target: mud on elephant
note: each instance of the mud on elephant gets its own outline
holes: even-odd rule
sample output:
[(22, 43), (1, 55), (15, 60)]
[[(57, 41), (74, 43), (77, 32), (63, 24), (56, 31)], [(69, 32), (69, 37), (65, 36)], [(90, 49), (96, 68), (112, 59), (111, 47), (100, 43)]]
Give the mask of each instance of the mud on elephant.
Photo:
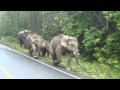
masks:
[(40, 56), (42, 52), (42, 56), (46, 56), (45, 55), (48, 51), (50, 54), (51, 50), (50, 45), (47, 41), (43, 39), (43, 37), (34, 33), (35, 34), (29, 34), (26, 38), (26, 43), (29, 50), (29, 54), (31, 57), (33, 53), (33, 57), (36, 58), (37, 58), (39, 54)]
[(33, 33), (29, 30), (23, 30), (25, 31), (20, 31), (18, 34), (18, 40), (20, 44), (20, 46), (21, 48), (23, 43), (24, 47), (26, 47), (26, 38), (29, 34)]
[(53, 65), (55, 65), (55, 66), (59, 64), (60, 62), (61, 64), (61, 56), (64, 51), (66, 51), (67, 56), (66, 65), (66, 69), (69, 70), (70, 70), (70, 64), (72, 52), (75, 56), (77, 65), (81, 66), (78, 61), (78, 42), (76, 37), (73, 37), (62, 34), (60, 34), (56, 36), (51, 40), (51, 46), (53, 50), (53, 54), (52, 57), (53, 61)]

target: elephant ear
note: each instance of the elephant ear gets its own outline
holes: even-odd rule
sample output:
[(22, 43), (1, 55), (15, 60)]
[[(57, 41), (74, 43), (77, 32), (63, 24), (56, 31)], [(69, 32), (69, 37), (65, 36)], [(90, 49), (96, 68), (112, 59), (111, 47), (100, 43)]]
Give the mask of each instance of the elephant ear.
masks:
[(35, 42), (35, 40), (32, 36), (31, 38), (31, 41), (34, 42)]
[(32, 35), (31, 37), (31, 41), (34, 43), (37, 43), (38, 41), (37, 36), (36, 35)]
[(65, 47), (66, 49), (67, 45), (67, 39), (66, 38), (62, 38), (61, 41), (61, 45)]
[(73, 43), (73, 41), (69, 40), (68, 43), (70, 45), (74, 44)]
[(43, 41), (42, 46), (45, 47), (46, 43), (44, 42)]

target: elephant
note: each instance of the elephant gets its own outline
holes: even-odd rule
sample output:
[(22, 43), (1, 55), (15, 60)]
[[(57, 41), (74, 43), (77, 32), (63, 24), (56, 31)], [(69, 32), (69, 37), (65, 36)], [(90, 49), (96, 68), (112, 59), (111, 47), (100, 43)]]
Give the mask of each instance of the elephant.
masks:
[[(50, 43), (48, 42), (44, 39), (43, 38), (42, 36), (38, 35), (35, 33), (33, 34), (29, 34), (26, 38), (26, 43), (29, 50), (29, 54), (31, 57), (33, 53), (33, 57), (36, 58), (38, 57), (39, 54), (40, 57), (41, 53), (42, 51), (42, 56), (46, 57), (45, 56), (45, 55), (47, 52), (51, 53), (52, 49), (50, 47)], [(38, 54), (37, 56), (37, 51), (38, 53)]]
[(53, 38), (51, 41), (51, 46), (53, 50), (52, 58), (53, 60), (53, 65), (56, 66), (61, 63), (61, 56), (63, 53), (63, 51), (66, 55), (67, 54), (66, 66), (66, 70), (70, 70), (70, 66), (71, 56), (72, 54), (75, 55), (77, 65), (81, 66), (78, 61), (78, 41), (76, 37), (72, 37), (67, 35), (61, 34), (58, 35), (54, 37)]
[[(43, 40), (44, 45), (41, 47), (40, 46), (40, 50), (38, 50), (42, 52), (42, 55), (44, 58), (46, 53), (48, 58), (51, 51), (50, 42), (49, 42), (44, 39), (43, 38), (44, 42)], [(40, 56), (40, 52), (39, 51), (39, 56)]]
[(25, 31), (20, 31), (18, 34), (18, 38), (20, 45), (21, 48), (22, 46), (23, 43), (25, 48), (26, 46), (26, 38), (29, 34), (33, 33), (29, 30), (23, 30)]

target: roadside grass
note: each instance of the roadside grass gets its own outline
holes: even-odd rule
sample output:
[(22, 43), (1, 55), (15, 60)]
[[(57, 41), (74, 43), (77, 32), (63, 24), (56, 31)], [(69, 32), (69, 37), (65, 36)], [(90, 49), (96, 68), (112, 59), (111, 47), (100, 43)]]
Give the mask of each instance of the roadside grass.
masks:
[(25, 46), (21, 47), (20, 47), (19, 43), (16, 38), (6, 37), (8, 38), (3, 39), (5, 40), (0, 40), (0, 44), (1, 43), (14, 49), (16, 49), (16, 50), (25, 54), (29, 52), (28, 51), (27, 49), (23, 48)]
[[(84, 67), (82, 68), (77, 65), (75, 60), (73, 56), (71, 59), (71, 71), (76, 72), (84, 76), (95, 79), (120, 79), (120, 73), (119, 71), (115, 69), (110, 67), (110, 66), (103, 64), (101, 64), (97, 62), (93, 62), (91, 63), (87, 61), (80, 59), (80, 56), (79, 58), (80, 64)], [(8, 37), (8, 38), (3, 39), (5, 40), (0, 40), (0, 44), (1, 43), (10, 47), (17, 50), (18, 51), (28, 55), (28, 50), (23, 47), (20, 47), (19, 43), (16, 38), (12, 38)], [(38, 60), (41, 59), (47, 62), (52, 63), (52, 58), (51, 56), (47, 57), (40, 57), (39, 55)], [(63, 56), (61, 57), (62, 61), (59, 65), (60, 66), (63, 68), (65, 68), (66, 62), (66, 56)]]

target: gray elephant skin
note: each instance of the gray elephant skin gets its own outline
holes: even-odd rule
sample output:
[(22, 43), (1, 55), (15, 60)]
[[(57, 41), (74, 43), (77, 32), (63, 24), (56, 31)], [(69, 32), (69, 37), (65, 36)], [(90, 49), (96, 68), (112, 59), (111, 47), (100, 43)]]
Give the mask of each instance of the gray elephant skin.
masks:
[(38, 35), (35, 33), (34, 34), (30, 34), (26, 37), (26, 41), (27, 47), (29, 50), (29, 55), (32, 56), (32, 54), (34, 58), (37, 58), (39, 54), (40, 57), (41, 53), (43, 54), (41, 55), (45, 57), (45, 54), (48, 53), (49, 54), (51, 52), (50, 43), (48, 42), (44, 39), (43, 38), (42, 36)]
[(77, 65), (81, 66), (78, 61), (78, 41), (76, 37), (72, 37), (67, 35), (61, 34), (60, 34), (56, 36), (51, 40), (51, 46), (53, 50), (52, 58), (53, 60), (53, 65), (55, 65), (55, 66), (59, 64), (60, 62), (61, 64), (61, 57), (62, 53), (66, 51), (67, 56), (66, 65), (66, 70), (70, 70), (70, 66), (71, 56), (73, 53), (75, 56)]
[(18, 34), (18, 38), (20, 45), (21, 48), (23, 43), (24, 47), (26, 47), (26, 38), (29, 34), (33, 33), (29, 30), (23, 30), (25, 31), (20, 31)]

